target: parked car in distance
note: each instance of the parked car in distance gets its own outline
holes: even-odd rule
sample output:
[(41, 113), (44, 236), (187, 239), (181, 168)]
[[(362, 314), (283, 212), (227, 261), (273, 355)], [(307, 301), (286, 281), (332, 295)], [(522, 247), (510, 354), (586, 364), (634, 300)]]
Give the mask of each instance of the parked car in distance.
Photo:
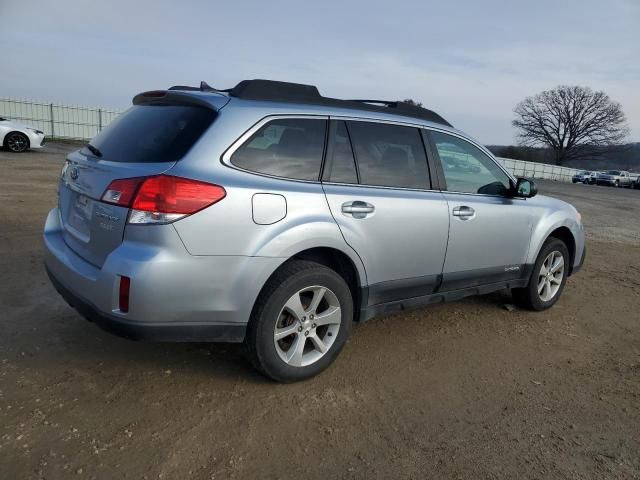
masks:
[(640, 173), (632, 172), (630, 173), (630, 177), (632, 181), (632, 188), (636, 189), (640, 189)]
[(43, 147), (45, 140), (44, 132), (5, 118), (0, 116), (0, 144), (6, 149), (12, 152), (19, 153), (26, 151), (30, 149), (35, 149)]
[(590, 184), (595, 183), (596, 178), (596, 174), (595, 172), (583, 170), (576, 173), (572, 178), (572, 183), (578, 183), (578, 182), (586, 184)]
[(618, 187), (623, 187), (632, 188), (632, 181), (629, 172), (618, 170), (609, 170), (605, 172), (598, 174), (596, 181), (597, 185), (602, 185)]
[[(301, 380), (319, 373), (335, 360), (350, 334), (352, 322), (420, 306), (508, 288), (521, 306), (541, 312), (558, 302), (568, 277), (581, 268), (585, 254), (584, 230), (579, 213), (570, 204), (538, 194), (534, 181), (512, 176), (483, 145), (456, 129), (434, 111), (399, 102), (340, 100), (321, 96), (315, 86), (251, 79), (221, 92), (208, 86), (178, 87), (136, 95), (130, 107), (81, 150), (69, 154), (60, 176), (58, 204), (47, 216), (44, 231), (46, 269), (57, 291), (84, 316), (112, 332), (135, 339), (244, 342), (253, 365), (269, 377), (282, 382)], [(456, 168), (446, 169), (443, 157), (456, 153)]]
[(592, 185), (596, 184), (597, 179), (597, 175), (602, 172), (592, 171), (591, 171), (590, 175), (586, 183)]
[(456, 153), (455, 146), (448, 146), (454, 149), (453, 151), (449, 150), (446, 154), (444, 153), (440, 156), (443, 164), (443, 167), (447, 170), (456, 171), (466, 173), (480, 173), (480, 168), (475, 165), (470, 165), (469, 163), (454, 156)]

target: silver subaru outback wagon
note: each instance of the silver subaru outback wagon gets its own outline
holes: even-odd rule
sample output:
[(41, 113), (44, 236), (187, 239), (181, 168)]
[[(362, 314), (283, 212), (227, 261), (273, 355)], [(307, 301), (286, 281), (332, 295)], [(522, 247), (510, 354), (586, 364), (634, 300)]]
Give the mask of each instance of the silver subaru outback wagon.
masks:
[(44, 229), (47, 271), (58, 292), (85, 317), (109, 331), (135, 340), (244, 342), (253, 364), (271, 379), (288, 383), (318, 374), (336, 359), (350, 334), (352, 323), (390, 312), (509, 288), (518, 303), (533, 310), (546, 310), (559, 299), (568, 277), (582, 266), (585, 253), (583, 228), (579, 213), (568, 203), (539, 195), (533, 181), (511, 176), (484, 147), (460, 132), (435, 112), (400, 102), (334, 99), (321, 96), (315, 86), (251, 79), (225, 91), (205, 85), (139, 93), (130, 108), (80, 150), (69, 154), (59, 180), (58, 206), (49, 213)]

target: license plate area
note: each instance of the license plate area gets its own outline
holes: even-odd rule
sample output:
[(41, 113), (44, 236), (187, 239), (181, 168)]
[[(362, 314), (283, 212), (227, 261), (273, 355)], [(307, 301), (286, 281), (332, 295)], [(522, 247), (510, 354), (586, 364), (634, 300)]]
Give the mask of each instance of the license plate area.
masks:
[(90, 239), (91, 226), (93, 210), (93, 200), (86, 196), (78, 193), (76, 193), (70, 209), (67, 224), (68, 228), (73, 235), (88, 243)]

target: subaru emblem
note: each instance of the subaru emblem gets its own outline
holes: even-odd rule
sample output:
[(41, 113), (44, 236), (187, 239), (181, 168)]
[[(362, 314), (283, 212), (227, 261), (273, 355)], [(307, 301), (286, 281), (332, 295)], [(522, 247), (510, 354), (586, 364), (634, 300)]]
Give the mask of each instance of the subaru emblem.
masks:
[(70, 176), (72, 180), (76, 180), (78, 178), (79, 174), (79, 170), (76, 166), (72, 167), (70, 172)]

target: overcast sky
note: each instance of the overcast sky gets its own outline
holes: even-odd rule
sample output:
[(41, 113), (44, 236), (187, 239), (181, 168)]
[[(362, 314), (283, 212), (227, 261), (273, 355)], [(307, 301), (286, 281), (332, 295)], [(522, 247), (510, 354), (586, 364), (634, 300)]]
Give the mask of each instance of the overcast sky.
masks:
[(55, 102), (125, 108), (136, 92), (179, 84), (197, 84), (201, 79), (218, 88), (228, 88), (244, 78), (265, 78), (316, 84), (323, 95), (345, 98), (415, 99), (440, 113), (454, 125), (487, 144), (513, 144), (512, 109), (524, 97), (561, 84), (578, 84), (605, 91), (622, 104), (631, 128), (630, 140), (640, 141), (640, 0), (517, 0), (363, 1), (335, 0), (253, 1), (83, 0), (0, 0), (0, 96), (19, 97)]

